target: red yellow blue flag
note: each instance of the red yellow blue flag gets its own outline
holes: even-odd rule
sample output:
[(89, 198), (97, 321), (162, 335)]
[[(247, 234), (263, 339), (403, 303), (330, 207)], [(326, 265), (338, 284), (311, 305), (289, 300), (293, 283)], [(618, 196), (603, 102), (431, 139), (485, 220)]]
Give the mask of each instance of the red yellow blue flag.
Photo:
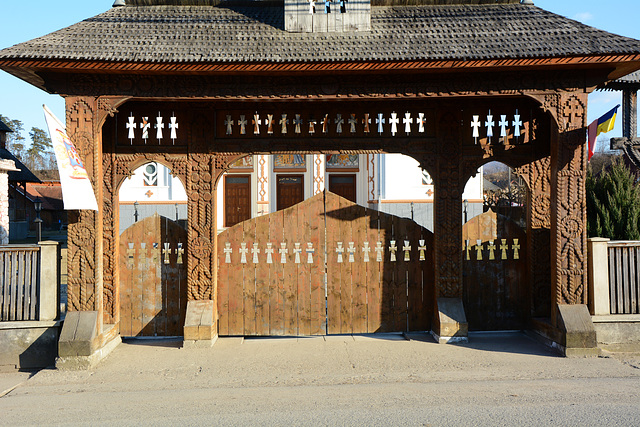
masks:
[(591, 123), (588, 128), (588, 146), (589, 152), (588, 159), (590, 160), (594, 153), (596, 139), (599, 134), (608, 132), (613, 130), (618, 109), (621, 105), (618, 105), (598, 119)]

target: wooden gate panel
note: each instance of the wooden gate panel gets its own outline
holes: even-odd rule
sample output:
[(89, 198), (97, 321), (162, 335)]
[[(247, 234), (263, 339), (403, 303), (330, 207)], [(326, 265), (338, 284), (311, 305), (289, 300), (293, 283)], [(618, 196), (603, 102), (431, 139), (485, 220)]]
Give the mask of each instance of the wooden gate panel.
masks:
[(284, 232), (283, 241), (286, 245), (287, 251), (286, 258), (287, 262), (283, 264), (284, 268), (283, 298), (284, 304), (284, 335), (297, 335), (298, 331), (298, 317), (297, 312), (298, 300), (297, 296), (298, 290), (298, 280), (300, 280), (298, 273), (298, 264), (295, 263), (295, 244), (300, 242), (298, 235), (299, 230), (298, 223), (298, 204), (284, 210), (283, 214), (284, 224)]
[(327, 243), (327, 309), (327, 330), (329, 334), (340, 334), (342, 331), (342, 309), (341, 305), (342, 283), (343, 281), (341, 263), (338, 262), (340, 255), (343, 262), (344, 260), (344, 252), (340, 253), (336, 251), (338, 249), (337, 242), (343, 240), (344, 227), (342, 220), (340, 208), (340, 198), (336, 197), (331, 197), (331, 193), (326, 192), (325, 197), (326, 237)]
[(309, 293), (309, 302), (310, 318), (308, 335), (322, 335), (326, 333), (326, 319), (324, 283), (324, 253), (325, 249), (324, 244), (325, 227), (324, 220), (324, 200), (322, 199), (314, 203), (312, 201), (307, 210), (308, 214), (304, 218), (303, 225), (304, 231), (303, 242), (311, 243), (311, 247), (307, 246), (305, 259), (310, 260), (309, 255), (312, 257), (312, 263), (305, 263), (307, 270), (306, 275), (309, 279), (310, 286)]
[(382, 297), (381, 314), (381, 332), (393, 331), (396, 323), (395, 318), (394, 302), (395, 292), (395, 273), (394, 269), (395, 265), (391, 261), (391, 253), (389, 250), (393, 237), (393, 217), (389, 215), (380, 214), (380, 240), (383, 248), (382, 257), (383, 261), (381, 266), (382, 272), (382, 288), (381, 293)]
[(261, 243), (266, 242), (271, 242), (270, 231), (270, 219), (268, 216), (263, 218), (259, 218), (255, 220), (255, 241), (258, 245), (259, 254), (257, 254), (259, 262), (254, 265), (255, 271), (255, 311), (256, 315), (255, 322), (255, 335), (269, 335), (270, 331), (269, 326), (270, 300), (271, 296), (270, 276), (272, 264), (267, 263), (267, 246)]
[[(167, 314), (166, 319), (162, 320), (166, 327), (164, 335), (171, 336), (179, 336), (183, 334), (183, 328), (185, 321), (188, 289), (187, 288), (187, 259), (188, 253), (187, 235), (186, 230), (177, 223), (165, 217), (159, 217), (161, 222), (161, 227), (162, 233), (165, 237), (164, 243), (168, 243), (171, 250), (171, 254), (169, 254), (169, 263), (164, 263), (158, 256), (157, 261), (161, 266), (163, 280), (162, 284), (159, 288), (164, 294), (164, 304)], [(159, 247), (163, 247), (162, 243)]]
[(282, 210), (269, 215), (268, 216), (270, 220), (269, 229), (270, 241), (272, 245), (273, 252), (272, 257), (272, 263), (270, 266), (270, 277), (269, 322), (269, 333), (272, 335), (284, 335), (284, 266), (280, 261), (280, 244), (283, 240), (284, 230), (284, 214)]
[(260, 262), (254, 262), (254, 255), (260, 255), (254, 252), (254, 243), (258, 243), (256, 239), (256, 219), (251, 219), (243, 222), (244, 228), (243, 242), (246, 242), (246, 248), (248, 251), (246, 254), (246, 260), (243, 271), (243, 334), (246, 336), (256, 335), (256, 266)]
[[(368, 210), (366, 219), (366, 236), (365, 240), (368, 244), (367, 252), (369, 257), (369, 261), (366, 265), (367, 301), (367, 329), (369, 333), (382, 332), (382, 276), (381, 267), (383, 263), (377, 261), (377, 251), (376, 253), (377, 242), (381, 241), (379, 229), (379, 211), (375, 210)], [(364, 241), (360, 245), (364, 248)]]
[(351, 221), (352, 228), (351, 233), (351, 240), (354, 244), (355, 252), (355, 262), (351, 263), (352, 281), (352, 333), (368, 333), (368, 328), (367, 311), (368, 313), (367, 286), (366, 284), (368, 263), (365, 263), (363, 259), (362, 245), (366, 238), (368, 225), (366, 208), (354, 204), (350, 209), (352, 210)]

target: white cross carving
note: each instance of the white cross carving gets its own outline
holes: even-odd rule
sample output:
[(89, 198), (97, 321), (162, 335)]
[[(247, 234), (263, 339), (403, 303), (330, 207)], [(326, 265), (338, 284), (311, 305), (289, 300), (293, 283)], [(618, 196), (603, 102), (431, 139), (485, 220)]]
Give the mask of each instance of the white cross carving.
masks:
[(313, 243), (309, 242), (307, 244), (306, 254), (307, 252), (307, 263), (309, 264), (313, 264), (313, 254), (315, 253), (315, 249), (313, 247)]
[(314, 14), (315, 12), (315, 1), (313, 0), (309, 0), (309, 12), (310, 14)]
[(144, 242), (143, 242), (140, 244), (141, 248), (139, 258), (140, 263), (146, 263), (147, 253), (146, 243)]
[(343, 133), (342, 132), (342, 125), (344, 124), (344, 120), (341, 115), (342, 114), (337, 114), (336, 119), (334, 119), (334, 123), (336, 124), (336, 132), (339, 134)]
[(274, 122), (273, 118), (273, 114), (267, 114), (267, 120), (265, 121), (265, 125), (267, 125), (267, 133), (269, 134), (273, 134), (273, 126)]
[(493, 136), (493, 125), (494, 127), (495, 123), (493, 120), (493, 115), (491, 114), (491, 110), (489, 110), (489, 113), (487, 117), (487, 122), (486, 120), (485, 125), (487, 128), (487, 137), (490, 138)]
[(351, 263), (355, 262), (355, 254), (356, 250), (354, 242), (349, 242), (348, 248), (347, 251), (349, 254), (349, 262)]
[(507, 239), (501, 239), (500, 252), (501, 250), (501, 259), (504, 260), (508, 259), (508, 253), (507, 255), (508, 248)]
[(391, 116), (389, 122), (391, 125), (391, 130), (392, 136), (396, 136), (395, 135), (397, 132), (397, 125), (398, 125), (400, 121), (398, 117), (397, 118), (397, 113), (393, 112), (392, 111)]
[(267, 247), (265, 250), (266, 255), (267, 253), (267, 264), (272, 264), (273, 260), (272, 259), (272, 254), (274, 253), (273, 244), (270, 242), (266, 243)]
[(242, 135), (246, 134), (246, 126), (248, 123), (245, 115), (240, 115), (240, 120), (239, 118), (238, 124), (240, 127), (240, 134)]
[(477, 260), (482, 260), (482, 252), (484, 248), (481, 239), (477, 239), (476, 243), (477, 243), (476, 247), (477, 255)]
[(518, 260), (520, 259), (519, 255), (519, 251), (521, 247), (519, 243), (519, 239), (513, 239), (512, 250), (513, 248), (514, 254), (514, 260)]
[(382, 247), (382, 243), (378, 241), (376, 244), (376, 249), (375, 247), (376, 255), (376, 260), (377, 262), (381, 262), (383, 261), (383, 257), (382, 252), (383, 254), (384, 248)]
[(148, 117), (142, 117), (142, 122), (140, 126), (142, 130), (142, 139), (146, 141), (149, 137), (149, 132), (150, 124), (148, 121)]
[(419, 113), (417, 122), (419, 125), (419, 129), (417, 130), (421, 133), (425, 133), (426, 118), (424, 114), (425, 113)]
[(505, 137), (507, 136), (507, 132), (506, 128), (509, 126), (509, 122), (506, 115), (502, 115), (500, 116), (501, 118), (499, 124), (501, 130), (500, 131), (500, 137)]
[(163, 250), (164, 260), (164, 264), (169, 264), (170, 262), (170, 258), (169, 258), (171, 253), (170, 244), (169, 242), (164, 242), (166, 243), (163, 243), (164, 248)]
[(156, 137), (160, 144), (160, 140), (163, 139), (163, 129), (165, 128), (165, 124), (163, 122), (163, 118), (160, 114), (160, 111), (158, 117), (156, 117), (156, 122), (155, 126), (156, 130)]
[(338, 263), (342, 263), (343, 261), (343, 255), (344, 251), (343, 244), (342, 242), (337, 242), (337, 247), (335, 250), (338, 255), (337, 257), (337, 261)]
[(403, 123), (405, 126), (405, 132), (406, 134), (410, 134), (411, 132), (411, 124), (413, 124), (413, 118), (411, 117), (411, 113), (407, 112), (406, 111), (405, 116), (403, 119)]
[(231, 264), (231, 254), (233, 251), (233, 249), (231, 247), (231, 243), (227, 242), (225, 244), (225, 249), (223, 250), (225, 254), (225, 263), (229, 264), (230, 262)]
[(135, 117), (131, 114), (128, 118), (128, 124), (127, 122), (126, 127), (129, 131), (128, 132), (128, 138), (132, 141), (135, 137), (135, 129), (137, 128), (137, 124), (135, 122)]
[(426, 241), (422, 239), (420, 240), (419, 241), (419, 248), (418, 246), (419, 254), (419, 260), (421, 261), (425, 261), (426, 259), (425, 253), (427, 249), (425, 242)]
[(364, 114), (364, 118), (362, 121), (363, 127), (364, 125), (364, 130), (363, 128), (364, 133), (370, 133), (370, 129), (371, 119), (369, 114), (367, 113)]
[(370, 245), (369, 247), (369, 242), (364, 242), (363, 245), (364, 245), (362, 249), (363, 255), (363, 261), (366, 262), (370, 262), (370, 259), (369, 254), (371, 250)]
[(287, 262), (287, 258), (286, 255), (288, 254), (288, 250), (286, 247), (286, 243), (281, 243), (281, 247), (279, 250), (279, 252), (281, 256), (281, 264), (285, 264)]
[(231, 135), (233, 131), (232, 132), (234, 121), (231, 115), (227, 115), (224, 123), (226, 127), (226, 135)]
[(170, 128), (171, 130), (170, 137), (174, 143), (177, 138), (177, 129), (179, 128), (179, 124), (177, 122), (177, 118), (173, 115), (170, 119), (169, 129)]
[(477, 139), (479, 136), (479, 129), (481, 125), (481, 124), (479, 120), (479, 116), (478, 115), (474, 115), (473, 118), (473, 122), (472, 120), (471, 126), (473, 129), (473, 135), (472, 135), (477, 141)]
[(283, 134), (287, 134), (288, 132), (287, 126), (289, 123), (289, 119), (287, 119), (287, 114), (282, 114), (281, 119), (279, 122), (279, 123), (281, 126), (281, 133)]
[(349, 120), (348, 118), (348, 122), (350, 126), (350, 132), (352, 133), (356, 133), (356, 127), (357, 121), (356, 116), (355, 114), (351, 114)]
[(390, 260), (391, 262), (395, 262), (396, 260), (396, 252), (398, 248), (396, 246), (396, 242), (395, 240), (391, 240), (390, 243), (391, 247), (390, 245), (389, 249), (391, 255), (390, 256)]
[(384, 129), (383, 125), (384, 125), (386, 121), (384, 117), (383, 118), (383, 113), (379, 113), (377, 119), (376, 118), (376, 123), (378, 126), (378, 131), (381, 135), (384, 131)]
[(401, 249), (405, 252), (404, 257), (404, 261), (410, 261), (410, 253), (411, 249), (410, 242), (405, 240), (404, 243), (403, 249)]
[(260, 125), (262, 124), (262, 120), (259, 118), (259, 114), (255, 113), (257, 114), (254, 114), (252, 124), (253, 122), (254, 128), (254, 134), (260, 134)]
[(258, 254), (260, 253), (260, 249), (258, 247), (258, 243), (253, 243), (253, 247), (251, 250), (253, 257), (252, 261), (254, 264), (258, 264), (259, 262)]
[(300, 247), (300, 243), (294, 243), (295, 247), (293, 250), (295, 257), (295, 262), (296, 264), (300, 264), (300, 255), (302, 251), (302, 250)]
[(514, 131), (514, 135), (517, 139), (520, 136), (521, 132), (521, 127), (523, 124), (520, 118), (519, 112), (516, 108), (516, 113), (514, 117), (514, 122), (513, 120), (512, 124), (515, 128)]
[(294, 122), (295, 128), (294, 130), (296, 134), (300, 134), (301, 132), (301, 126), (303, 122), (299, 114), (296, 114), (295, 117)]
[(246, 243), (242, 242), (244, 243), (241, 243), (241, 248), (239, 251), (241, 255), (241, 263), (247, 263), (247, 254), (249, 250), (246, 246)]

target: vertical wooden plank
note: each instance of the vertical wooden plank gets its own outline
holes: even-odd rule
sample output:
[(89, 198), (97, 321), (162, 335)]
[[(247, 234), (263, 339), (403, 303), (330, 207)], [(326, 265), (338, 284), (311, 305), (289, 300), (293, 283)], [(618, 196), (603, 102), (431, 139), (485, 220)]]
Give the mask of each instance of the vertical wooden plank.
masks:
[(626, 246), (622, 248), (622, 271), (623, 297), (623, 309), (625, 314), (630, 314), (630, 286), (631, 286), (629, 278), (629, 250)]
[(341, 271), (341, 263), (338, 263), (338, 255), (336, 251), (338, 241), (344, 243), (340, 227), (341, 222), (340, 213), (340, 204), (338, 196), (327, 191), (325, 195), (326, 239), (327, 265), (327, 326), (328, 334), (337, 334), (341, 333), (341, 288), (342, 284)]
[(283, 266), (284, 274), (283, 290), (284, 314), (284, 335), (296, 335), (298, 331), (297, 309), (298, 305), (297, 291), (298, 279), (298, 266), (300, 265), (295, 263), (295, 243), (300, 243), (300, 231), (298, 225), (298, 205), (295, 205), (283, 211), (284, 231), (283, 240), (286, 244), (288, 250), (287, 261)]
[(283, 211), (278, 211), (270, 215), (270, 232), (269, 230), (270, 240), (273, 244), (272, 264), (270, 270), (270, 293), (269, 316), (269, 330), (271, 335), (284, 335), (284, 303), (283, 299), (284, 291), (284, 266), (281, 262), (280, 249), (280, 243), (283, 242), (284, 226), (284, 222)]
[[(164, 273), (161, 275), (166, 284), (166, 297), (163, 302), (163, 306), (166, 307), (164, 312), (167, 319), (166, 324), (166, 335), (182, 335), (186, 308), (186, 299), (187, 295), (186, 284), (186, 269), (188, 252), (187, 231), (174, 222), (166, 218), (162, 218), (161, 222), (156, 222), (158, 229), (157, 233), (163, 235), (163, 242), (169, 242), (171, 250), (171, 254), (169, 258), (170, 264), (163, 264)], [(178, 264), (179, 258), (179, 243), (182, 243), (182, 263)]]
[(362, 250), (363, 242), (367, 239), (368, 231), (368, 222), (365, 208), (353, 203), (350, 208), (352, 212), (352, 240), (356, 249), (355, 256), (355, 262), (351, 264), (352, 269), (353, 309), (353, 318), (352, 322), (353, 328), (353, 333), (368, 333), (368, 313), (367, 288), (366, 284), (367, 276), (367, 263), (364, 263)]
[(132, 268), (129, 267), (128, 262), (128, 244), (130, 241), (130, 229), (126, 229), (120, 236), (119, 252), (118, 256), (119, 264), (120, 296), (120, 332), (122, 336), (131, 336), (131, 318), (132, 308), (131, 304), (132, 284)]
[(17, 271), (18, 275), (17, 279), (16, 302), (16, 320), (20, 321), (24, 320), (24, 302), (26, 289), (25, 288), (25, 255), (27, 254), (22, 250), (18, 252), (17, 263), (18, 268)]
[(422, 286), (423, 281), (422, 272), (422, 263), (419, 259), (419, 240), (423, 237), (422, 228), (412, 221), (407, 224), (407, 232), (412, 250), (410, 261), (406, 263), (408, 282), (408, 331), (424, 331), (424, 321), (425, 311), (424, 296)]
[(229, 335), (229, 288), (231, 276), (230, 268), (233, 264), (225, 262), (227, 253), (224, 252), (229, 242), (229, 249), (232, 251), (229, 256), (231, 262), (239, 262), (239, 258), (237, 253), (238, 249), (238, 245), (230, 239), (232, 229), (227, 229), (218, 235), (218, 276), (217, 295), (218, 317), (218, 331), (219, 335), (224, 336)]
[(611, 247), (608, 247), (609, 273), (610, 302), (610, 310), (611, 314), (617, 314), (616, 286), (616, 279), (615, 274), (616, 270), (615, 257), (615, 248)]
[(390, 261), (390, 253), (389, 249), (391, 240), (394, 240), (393, 232), (393, 216), (384, 213), (380, 213), (380, 239), (383, 250), (382, 254), (383, 258), (382, 267), (382, 291), (381, 314), (381, 325), (380, 332), (387, 332), (392, 331), (395, 324), (394, 309), (395, 267), (395, 263)]
[(245, 264), (241, 262), (242, 255), (241, 254), (242, 243), (247, 243), (244, 239), (244, 224), (240, 223), (228, 230), (229, 234), (229, 239), (232, 243), (233, 252), (232, 259), (229, 269), (228, 286), (229, 290), (228, 311), (228, 335), (242, 335), (244, 331), (243, 324), (243, 277)]
[(40, 283), (39, 284), (40, 279), (39, 274), (41, 264), (40, 257), (40, 250), (31, 252), (31, 280), (30, 278), (31, 286), (30, 309), (30, 314), (29, 318), (32, 320), (39, 320), (39, 298), (38, 291)]
[(255, 218), (255, 241), (258, 245), (259, 252), (258, 257), (258, 262), (255, 266), (256, 300), (256, 326), (255, 334), (262, 336), (269, 335), (270, 292), (270, 276), (272, 264), (267, 264), (267, 256), (266, 251), (267, 247), (267, 243), (270, 239), (270, 215)]
[(414, 248), (412, 244), (412, 236), (409, 235), (410, 230), (409, 226), (410, 220), (402, 218), (397, 218), (396, 223), (398, 229), (396, 233), (398, 237), (397, 242), (398, 249), (397, 256), (397, 284), (395, 301), (398, 303), (395, 305), (396, 313), (396, 324), (395, 331), (408, 331), (408, 290), (409, 286), (408, 281), (408, 268), (411, 261), (409, 261), (405, 261), (405, 250), (404, 252), (405, 241), (409, 242), (411, 249), (409, 252), (409, 259), (411, 260), (413, 254)]
[(300, 263), (298, 266), (298, 285), (297, 289), (298, 303), (298, 335), (302, 336), (306, 336), (310, 335), (311, 327), (311, 280), (312, 265), (307, 263), (307, 242), (311, 242), (311, 222), (313, 206), (316, 200), (315, 196), (298, 205), (299, 240), (302, 251), (300, 255)]
[(244, 271), (243, 306), (243, 333), (246, 337), (255, 335), (256, 327), (256, 266), (253, 262), (253, 245), (256, 241), (256, 219), (254, 218), (243, 222), (244, 226), (244, 240), (247, 244), (248, 251), (247, 256), (247, 262), (244, 267)]
[(640, 245), (635, 248), (636, 250), (636, 282), (635, 286), (636, 290), (636, 313), (640, 314)]
[[(168, 299), (168, 291), (167, 274), (163, 269), (162, 254), (161, 250), (163, 246), (164, 236), (163, 228), (163, 223), (158, 223), (157, 227), (157, 231), (151, 240), (149, 251), (149, 269), (151, 273), (157, 277), (155, 292), (155, 311), (157, 314), (155, 321), (155, 330), (158, 335), (163, 336), (168, 336), (168, 319), (167, 315)], [(169, 221), (165, 218), (161, 218), (161, 222)], [(157, 243), (157, 250), (152, 246)]]
[(351, 222), (353, 218), (353, 212), (351, 208), (351, 202), (339, 196), (340, 237), (345, 249), (340, 269), (341, 271), (341, 291), (340, 295), (341, 307), (341, 334), (349, 334), (353, 333), (353, 288), (352, 265), (349, 261), (349, 255), (346, 249), (353, 240)]
[(23, 300), (22, 306), (23, 320), (27, 321), (32, 320), (30, 306), (31, 308), (31, 299), (32, 289), (35, 294), (35, 284), (31, 282), (32, 251), (26, 250), (28, 251), (24, 251), (24, 271)]
[(624, 295), (622, 275), (622, 248), (615, 248), (616, 254), (616, 277), (617, 291), (616, 289), (617, 297), (617, 314), (624, 314)]
[(2, 268), (2, 276), (0, 279), (0, 286), (2, 286), (2, 300), (0, 303), (0, 321), (9, 321), (8, 309), (9, 311), (9, 304), (10, 276), (11, 257), (10, 256), (11, 253), (6, 251), (0, 251), (0, 259), (2, 263), (0, 268)]
[[(157, 214), (151, 217), (145, 218), (142, 222), (141, 234), (137, 243), (140, 253), (140, 267), (147, 273), (142, 276), (142, 335), (147, 336), (153, 336), (157, 334), (156, 325), (156, 316), (165, 313), (156, 313), (156, 287), (161, 278), (156, 276), (155, 271), (151, 266), (151, 248), (154, 235), (161, 233), (161, 217)], [(161, 300), (162, 296), (157, 296)]]
[(636, 269), (636, 265), (638, 261), (636, 257), (636, 252), (634, 247), (629, 247), (629, 285), (630, 295), (629, 314), (637, 314), (637, 309), (636, 305), (637, 297), (636, 289), (637, 285)]
[(313, 255), (314, 261), (311, 267), (311, 326), (310, 335), (326, 335), (326, 309), (325, 286), (325, 217), (324, 213), (325, 209), (325, 193), (316, 194), (317, 199), (311, 210), (310, 224), (312, 225), (310, 240), (315, 250)]
[(377, 242), (380, 241), (379, 232), (379, 213), (376, 209), (367, 210), (367, 229), (366, 240), (370, 249), (369, 254), (369, 261), (366, 265), (367, 277), (367, 319), (368, 323), (367, 328), (369, 333), (379, 332), (381, 327), (382, 280), (381, 271), (382, 262), (378, 262), (376, 252)]

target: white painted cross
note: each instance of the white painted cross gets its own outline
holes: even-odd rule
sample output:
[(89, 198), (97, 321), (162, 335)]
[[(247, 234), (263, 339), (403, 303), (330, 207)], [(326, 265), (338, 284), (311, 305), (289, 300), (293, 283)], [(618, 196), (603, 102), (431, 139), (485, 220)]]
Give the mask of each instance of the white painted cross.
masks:
[(495, 245), (493, 240), (489, 241), (489, 242), (487, 247), (489, 251), (489, 260), (495, 260), (495, 255), (496, 245)]
[(521, 247), (519, 243), (519, 239), (513, 239), (512, 250), (513, 248), (514, 254), (514, 260), (518, 260), (520, 259), (519, 255), (519, 251)]
[(381, 135), (384, 131), (384, 125), (386, 121), (383, 115), (383, 113), (379, 113), (377, 119), (376, 118), (376, 123), (378, 126), (378, 131)]
[(405, 116), (403, 119), (403, 124), (405, 125), (405, 129), (404, 129), (406, 134), (410, 134), (411, 132), (411, 123), (412, 125), (414, 121), (412, 117), (411, 118), (411, 113), (407, 112), (406, 111)]
[(396, 260), (396, 253), (398, 249), (396, 245), (396, 241), (395, 240), (391, 240), (390, 243), (391, 246), (389, 247), (390, 255), (390, 260), (391, 262), (395, 262)]
[(504, 138), (505, 137), (507, 136), (507, 129), (505, 129), (509, 126), (509, 122), (506, 115), (502, 115), (500, 116), (501, 118), (499, 123), (500, 129), (500, 137)]
[(231, 243), (227, 242), (226, 241), (224, 250), (225, 256), (225, 263), (229, 264), (230, 262), (231, 264), (231, 254), (233, 251), (233, 249), (231, 247)]
[(309, 242), (307, 244), (306, 254), (307, 252), (307, 263), (309, 264), (313, 264), (314, 260), (313, 259), (313, 254), (315, 253), (315, 249), (313, 247), (313, 243)]
[(233, 131), (232, 129), (233, 129), (234, 120), (232, 120), (232, 116), (230, 115), (226, 115), (226, 119), (224, 123), (226, 127), (226, 135), (231, 135)]
[(491, 114), (491, 110), (489, 110), (489, 113), (487, 117), (487, 122), (486, 120), (485, 125), (487, 128), (487, 136), (489, 139), (489, 143), (493, 134), (493, 127), (495, 123), (493, 119), (493, 115)]
[(350, 132), (352, 133), (356, 133), (356, 127), (357, 121), (356, 116), (355, 114), (351, 114), (349, 120), (348, 118), (348, 122), (350, 126)]
[(254, 134), (260, 134), (260, 125), (262, 124), (262, 120), (260, 118), (258, 113), (254, 114), (252, 122), (254, 129)]
[(293, 122), (295, 126), (294, 131), (296, 134), (300, 134), (301, 132), (301, 126), (303, 122), (299, 114), (296, 114)]
[(389, 122), (391, 125), (391, 130), (392, 136), (396, 136), (395, 135), (397, 132), (397, 125), (399, 124), (400, 120), (397, 116), (397, 114), (396, 112), (392, 112), (391, 115)]
[(349, 262), (351, 263), (355, 262), (355, 251), (356, 253), (355, 243), (353, 242), (349, 242), (348, 248), (347, 251), (349, 255)]
[(516, 109), (516, 113), (514, 116), (514, 122), (513, 120), (512, 124), (514, 127), (514, 135), (516, 138), (516, 141), (519, 136), (520, 136), (521, 132), (521, 128), (523, 124), (521, 120), (520, 115), (518, 109)]
[(287, 114), (282, 114), (279, 124), (281, 125), (281, 133), (283, 134), (287, 134), (288, 132), (287, 126), (289, 123), (289, 119), (287, 119)]
[(287, 262), (287, 258), (286, 255), (288, 254), (288, 250), (286, 247), (286, 243), (281, 243), (281, 247), (279, 250), (280, 256), (281, 254), (281, 258), (280, 260), (281, 264), (285, 264)]
[(476, 244), (477, 260), (482, 260), (482, 253), (484, 248), (481, 239), (477, 239)]
[(419, 124), (419, 128), (418, 129), (419, 133), (423, 133), (426, 131), (425, 127), (426, 123), (426, 118), (424, 114), (425, 113), (419, 113), (418, 116), (417, 123)]
[(371, 250), (370, 245), (369, 247), (369, 242), (363, 242), (363, 246), (364, 245), (362, 249), (363, 255), (363, 261), (366, 262), (370, 262), (370, 259), (369, 254)]
[(501, 239), (500, 252), (501, 250), (501, 259), (504, 260), (508, 259), (508, 253), (507, 255), (508, 248), (507, 239)]
[(174, 115), (170, 118), (170, 122), (169, 127), (171, 129), (170, 138), (174, 143), (175, 145), (175, 141), (177, 138), (177, 129), (179, 128), (179, 124), (177, 123), (177, 119)]
[(343, 261), (343, 255), (344, 251), (343, 244), (342, 242), (337, 242), (337, 247), (335, 250), (337, 254), (337, 261), (338, 263), (342, 263)]
[(310, 118), (308, 122), (309, 126), (309, 134), (315, 134), (315, 126), (317, 123), (317, 122), (314, 118)]
[(337, 114), (336, 119), (334, 119), (334, 123), (336, 124), (336, 132), (339, 134), (343, 133), (342, 132), (342, 125), (344, 124), (344, 120), (341, 115), (342, 114)]
[(135, 122), (135, 117), (131, 114), (128, 118), (128, 124), (127, 122), (126, 127), (128, 130), (128, 138), (129, 138), (131, 142), (135, 137), (135, 129), (137, 128), (137, 124)]
[(300, 264), (300, 255), (302, 251), (302, 250), (300, 247), (300, 243), (294, 243), (294, 247), (295, 246), (293, 250), (295, 257), (295, 262), (296, 264)]
[(471, 126), (473, 129), (473, 136), (475, 140), (476, 145), (477, 143), (477, 139), (479, 136), (479, 129), (481, 125), (478, 114), (473, 116), (473, 121), (471, 122)]
[(273, 134), (274, 132), (273, 127), (274, 123), (273, 114), (267, 114), (267, 120), (265, 121), (265, 125), (267, 125), (267, 133), (269, 134)]
[(376, 255), (376, 261), (378, 262), (382, 262), (383, 260), (383, 253), (384, 249), (381, 242), (378, 241), (376, 244), (376, 249), (375, 247)]
[(240, 115), (240, 120), (239, 118), (238, 124), (240, 127), (240, 134), (242, 135), (246, 134), (246, 126), (248, 123), (245, 115)]
[(249, 250), (246, 246), (246, 243), (242, 242), (241, 244), (241, 248), (239, 251), (241, 255), (241, 263), (247, 263), (247, 254)]
[(406, 262), (410, 261), (410, 253), (412, 248), (409, 241), (405, 240), (404, 243), (404, 245), (402, 249), (404, 252), (404, 261), (406, 261)]
[(418, 246), (419, 254), (419, 259), (420, 261), (424, 261), (426, 260), (426, 256), (425, 253), (427, 249), (425, 242), (425, 240), (421, 240), (423, 239), (419, 240), (419, 248)]
[(309, 0), (309, 12), (310, 14), (314, 14), (315, 12), (315, 1), (313, 0)]
[(163, 122), (163, 118), (160, 114), (160, 111), (157, 118), (156, 116), (156, 122), (155, 126), (156, 132), (156, 137), (158, 140), (159, 145), (161, 140), (163, 139), (163, 129), (165, 128), (165, 124)]
[(258, 243), (253, 243), (253, 247), (251, 250), (251, 251), (253, 255), (252, 261), (254, 264), (258, 264), (259, 262), (258, 254), (260, 253), (260, 249), (258, 247)]
[(148, 117), (142, 117), (141, 130), (142, 128), (142, 139), (145, 140), (145, 144), (149, 137), (149, 132), (150, 124), (148, 120)]
[(139, 257), (139, 262), (143, 264), (146, 263), (147, 253), (146, 243), (145, 242), (141, 242), (140, 246), (141, 246)]
[(265, 250), (266, 255), (267, 253), (267, 264), (273, 264), (272, 255), (274, 253), (273, 244), (270, 242), (266, 243), (267, 247)]
[(169, 264), (170, 262), (170, 258), (169, 258), (171, 253), (170, 244), (169, 242), (165, 242), (163, 245), (164, 247), (163, 252), (162, 250), (164, 257), (164, 264)]

